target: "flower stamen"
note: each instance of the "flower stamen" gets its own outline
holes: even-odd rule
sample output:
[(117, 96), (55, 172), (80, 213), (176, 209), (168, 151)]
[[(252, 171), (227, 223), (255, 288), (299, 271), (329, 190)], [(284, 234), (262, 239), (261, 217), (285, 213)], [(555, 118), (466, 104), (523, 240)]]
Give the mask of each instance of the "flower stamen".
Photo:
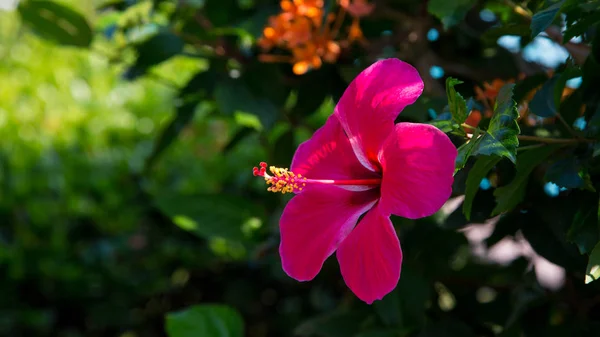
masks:
[(297, 175), (286, 168), (281, 168), (270, 166), (269, 169), (272, 175), (269, 175), (266, 171), (267, 165), (264, 161), (259, 164), (260, 168), (256, 167), (253, 168), (253, 172), (254, 176), (259, 176), (264, 177), (266, 184), (270, 185), (266, 190), (273, 192), (280, 192), (283, 194), (301, 192), (306, 185), (306, 178), (301, 175)]
[(273, 192), (281, 192), (282, 194), (291, 193), (298, 193), (302, 191), (304, 187), (308, 184), (335, 185), (342, 186), (377, 186), (381, 184), (381, 179), (378, 178), (368, 179), (336, 180), (326, 179), (309, 179), (293, 172), (286, 168), (281, 168), (270, 166), (269, 169), (272, 175), (267, 173), (267, 163), (261, 162), (259, 167), (253, 167), (253, 175), (256, 176), (264, 177), (266, 184), (270, 185), (266, 190)]

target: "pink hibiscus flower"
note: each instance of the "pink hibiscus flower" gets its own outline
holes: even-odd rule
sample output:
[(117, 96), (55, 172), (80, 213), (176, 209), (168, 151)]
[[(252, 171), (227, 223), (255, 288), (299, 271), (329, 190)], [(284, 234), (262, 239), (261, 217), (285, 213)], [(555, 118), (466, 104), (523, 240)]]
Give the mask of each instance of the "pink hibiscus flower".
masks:
[(280, 220), (281, 243), (279, 249), (284, 271), (297, 281), (309, 281), (318, 274), (325, 260), (335, 252), (338, 260), (344, 281), (357, 297), (369, 304), (391, 292), (396, 286), (400, 276), (402, 255), (399, 239), (389, 218), (391, 214), (413, 219), (429, 216), (439, 210), (451, 194), (457, 150), (446, 135), (433, 126), (424, 124), (404, 123), (394, 124), (395, 119), (404, 107), (415, 102), (422, 92), (423, 83), (417, 71), (411, 65), (396, 59), (386, 59), (375, 63), (358, 75), (346, 90), (326, 124), (298, 148), (293, 158), (290, 170), (272, 167), (268, 175), (266, 162), (253, 169), (255, 175), (264, 177), (271, 192), (298, 193), (286, 206)]

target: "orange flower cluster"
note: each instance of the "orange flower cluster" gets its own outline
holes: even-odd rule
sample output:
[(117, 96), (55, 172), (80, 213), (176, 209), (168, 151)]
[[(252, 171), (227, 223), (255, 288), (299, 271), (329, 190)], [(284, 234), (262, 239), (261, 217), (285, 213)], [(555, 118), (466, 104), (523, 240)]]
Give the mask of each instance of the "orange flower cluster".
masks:
[[(355, 41), (364, 41), (358, 18), (369, 14), (374, 7), (365, 0), (340, 0), (340, 10), (337, 15), (333, 13), (324, 16), (324, 0), (281, 0), (280, 4), (282, 11), (277, 15), (270, 17), (267, 25), (263, 31), (263, 35), (259, 41), (260, 47), (266, 51), (277, 47), (289, 51), (292, 56), (281, 56), (266, 54), (258, 56), (264, 62), (288, 62), (293, 64), (293, 73), (300, 75), (305, 73), (309, 70), (321, 68), (322, 62), (335, 63), (340, 55), (341, 47)], [(345, 12), (349, 13), (354, 19), (348, 31), (348, 36), (346, 40), (338, 40), (337, 36), (344, 19)]]

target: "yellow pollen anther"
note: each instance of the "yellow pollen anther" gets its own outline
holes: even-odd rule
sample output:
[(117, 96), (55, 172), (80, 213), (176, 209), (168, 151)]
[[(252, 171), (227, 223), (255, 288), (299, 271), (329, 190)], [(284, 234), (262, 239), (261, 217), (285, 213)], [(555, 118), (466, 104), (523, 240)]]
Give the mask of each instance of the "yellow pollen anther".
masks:
[(264, 178), (267, 185), (271, 185), (266, 190), (273, 192), (279, 192), (283, 194), (297, 192), (302, 190), (303, 187), (299, 187), (299, 182), (302, 182), (302, 186), (306, 186), (307, 184), (303, 182), (307, 179), (299, 175), (297, 175), (290, 171), (286, 168), (281, 168), (270, 166), (269, 170), (273, 175), (264, 174)]

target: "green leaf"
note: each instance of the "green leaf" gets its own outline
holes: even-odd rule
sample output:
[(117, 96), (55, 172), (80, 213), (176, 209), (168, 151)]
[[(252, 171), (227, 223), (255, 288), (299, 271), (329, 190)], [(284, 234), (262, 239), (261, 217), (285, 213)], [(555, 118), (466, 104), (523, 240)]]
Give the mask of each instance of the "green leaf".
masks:
[(185, 45), (184, 41), (180, 37), (169, 31), (165, 30), (159, 32), (143, 42), (135, 46), (136, 51), (138, 56), (133, 66), (127, 70), (125, 77), (130, 80), (135, 79), (145, 74), (148, 69), (173, 57), (181, 53)]
[(584, 186), (584, 180), (580, 174), (581, 166), (575, 157), (571, 157), (562, 159), (555, 162), (550, 166), (546, 172), (544, 180), (552, 182), (561, 187), (568, 188), (580, 188)]
[(391, 291), (388, 295), (384, 296), (382, 300), (374, 302), (373, 306), (375, 310), (379, 316), (382, 322), (387, 326), (402, 326), (402, 317), (401, 302), (400, 296), (398, 291)]
[(491, 120), (487, 131), (481, 136), (481, 140), (473, 151), (471, 155), (496, 155), (510, 159), (514, 163), (516, 163), (516, 150), (519, 144), (518, 137), (520, 130), (517, 121), (519, 117), (515, 102), (512, 98), (512, 91), (515, 84), (506, 84), (500, 90), (497, 96), (494, 114)]
[(469, 172), (466, 184), (465, 198), (463, 204), (463, 212), (468, 221), (470, 220), (471, 210), (473, 201), (478, 190), (482, 179), (486, 177), (488, 173), (501, 159), (501, 157), (495, 156), (483, 156), (478, 158), (471, 170)]
[(436, 127), (445, 133), (448, 133), (454, 130), (457, 126), (453, 121), (449, 120), (435, 120), (428, 123)]
[(557, 75), (558, 77), (556, 84), (554, 88), (554, 104), (558, 109), (561, 104), (563, 94), (567, 81), (573, 78), (580, 77), (582, 76), (582, 72), (580, 68), (572, 67), (568, 67), (564, 71)]
[(596, 280), (600, 279), (600, 242), (598, 242), (591, 252), (586, 270), (585, 283), (587, 284)]
[(538, 12), (533, 15), (531, 25), (532, 38), (536, 37), (540, 33), (546, 29), (552, 23), (559, 12), (564, 2), (565, 1), (560, 1), (553, 4), (545, 9)]
[(492, 216), (511, 210), (521, 202), (525, 194), (527, 182), (530, 174), (536, 166), (541, 163), (555, 151), (560, 148), (563, 144), (555, 144), (529, 150), (520, 155), (516, 167), (516, 173), (515, 177), (508, 185), (497, 188), (494, 192), (494, 196), (496, 197), (497, 205), (492, 212)]
[(480, 133), (480, 129), (475, 129), (471, 140), (466, 143), (462, 145), (457, 149), (458, 153), (455, 164), (455, 170), (454, 175), (465, 166), (474, 149), (477, 148), (483, 137), (479, 137)]
[(194, 116), (197, 106), (201, 99), (211, 94), (214, 89), (215, 73), (211, 70), (207, 70), (199, 73), (193, 76), (179, 94), (179, 98), (185, 102), (176, 109), (176, 113), (163, 129), (155, 141), (153, 149), (146, 161), (144, 169), (147, 172), (151, 167), (162, 154), (176, 139), (182, 130), (190, 123)]
[(555, 87), (558, 81), (558, 77), (555, 76), (543, 84), (541, 88), (537, 91), (529, 104), (529, 108), (532, 113), (540, 117), (546, 118), (555, 116), (557, 113), (557, 106), (555, 103), (554, 97)]
[(303, 336), (339, 337), (346, 337), (354, 335), (359, 330), (362, 323), (365, 319), (365, 315), (363, 312), (355, 311), (337, 311), (320, 315), (305, 321), (294, 329), (294, 335)]
[(462, 21), (468, 11), (476, 4), (476, 0), (458, 0), (454, 1), (438, 0), (430, 0), (428, 3), (428, 9), (429, 13), (435, 16), (442, 21), (445, 30), (457, 24)]
[(397, 337), (401, 335), (407, 335), (401, 331), (400, 331), (392, 329), (379, 329), (375, 330), (371, 330), (359, 333), (353, 337)]
[(169, 337), (197, 337), (201, 336), (220, 337), (244, 337), (244, 323), (240, 314), (234, 309), (230, 307), (222, 305), (196, 305), (180, 311), (166, 314), (166, 332)]
[(33, 30), (38, 35), (53, 42), (64, 45), (80, 47), (87, 47), (91, 44), (93, 36), (92, 30), (86, 19), (79, 13), (70, 8), (53, 1), (43, 1), (21, 1), (18, 10), (24, 24)]
[(556, 116), (559, 112), (559, 107), (561, 106), (562, 96), (567, 81), (572, 78), (578, 77), (582, 75), (581, 69), (572, 67), (566, 69), (561, 73), (556, 75), (544, 83), (540, 89), (535, 94), (529, 105), (530, 111), (537, 116), (545, 118)]
[(250, 221), (260, 220), (262, 213), (260, 207), (247, 198), (226, 194), (198, 194), (194, 195), (161, 195), (155, 199), (155, 203), (161, 211), (171, 218), (181, 228), (203, 238), (221, 238), (240, 241), (245, 238), (243, 227)]
[(456, 85), (463, 83), (463, 82), (454, 78), (449, 77), (446, 81), (446, 91), (448, 102), (448, 106), (452, 116), (452, 120), (458, 124), (462, 124), (466, 120), (468, 115), (467, 106), (465, 99), (458, 93), (454, 87)]
[(497, 27), (491, 28), (484, 32), (481, 37), (486, 43), (495, 47), (497, 46), (497, 41), (500, 37), (508, 35), (516, 36), (520, 36), (523, 38), (528, 38), (530, 33), (529, 25), (523, 24), (508, 24)]
[(600, 21), (600, 11), (595, 11), (590, 14), (579, 18), (579, 20), (572, 25), (567, 28), (563, 34), (563, 43), (569, 42), (572, 38), (583, 35), (587, 31), (594, 25)]
[(262, 125), (266, 129), (270, 129), (273, 125), (278, 115), (278, 109), (271, 101), (263, 97), (255, 96), (242, 81), (233, 79), (225, 79), (218, 82), (214, 91), (214, 95), (217, 106), (222, 113), (228, 115), (234, 115), (235, 112), (243, 112), (252, 114), (258, 117)]
[(584, 204), (579, 207), (573, 219), (573, 222), (567, 233), (567, 239), (568, 241), (576, 244), (581, 254), (587, 254), (593, 249), (595, 244), (600, 240), (600, 232), (598, 214), (598, 203), (597, 198), (586, 198)]
[(548, 75), (542, 72), (529, 76), (522, 80), (516, 83), (513, 91), (514, 95), (513, 97), (517, 104), (521, 103), (529, 94), (533, 90), (541, 86), (548, 81)]

